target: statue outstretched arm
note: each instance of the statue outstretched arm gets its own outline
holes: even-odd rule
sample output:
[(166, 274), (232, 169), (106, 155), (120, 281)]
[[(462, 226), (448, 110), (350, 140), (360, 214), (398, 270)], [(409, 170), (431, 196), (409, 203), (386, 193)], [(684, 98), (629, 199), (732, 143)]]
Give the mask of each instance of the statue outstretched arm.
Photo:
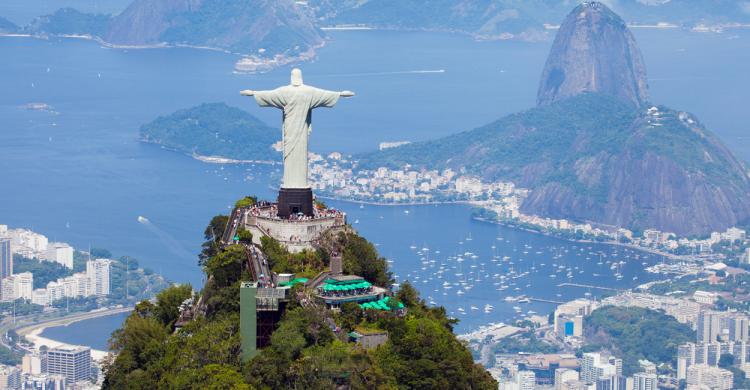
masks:
[(266, 91), (244, 90), (240, 91), (240, 94), (244, 96), (254, 96), (257, 104), (262, 107), (275, 107), (281, 109), (283, 109), (286, 104), (286, 99), (281, 89), (277, 88), (278, 89)]
[(352, 97), (356, 94), (355, 93), (351, 91), (345, 90), (346, 91), (342, 91), (338, 94), (342, 97)]

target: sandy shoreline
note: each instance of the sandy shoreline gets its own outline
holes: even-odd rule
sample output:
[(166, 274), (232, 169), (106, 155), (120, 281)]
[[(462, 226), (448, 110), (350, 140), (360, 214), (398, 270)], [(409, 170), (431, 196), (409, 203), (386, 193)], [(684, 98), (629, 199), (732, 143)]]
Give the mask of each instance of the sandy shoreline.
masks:
[[(133, 310), (132, 306), (131, 307), (102, 310), (94, 312), (77, 313), (72, 315), (47, 321), (18, 328), (16, 331), (21, 337), (25, 337), (29, 342), (33, 344), (35, 349), (39, 349), (43, 345), (52, 348), (63, 346), (75, 346), (75, 345), (55, 340), (41, 336), (46, 328), (61, 326), (66, 326), (81, 321), (129, 312)], [(91, 348), (91, 352), (92, 358), (97, 361), (101, 361), (107, 356), (109, 352)]]

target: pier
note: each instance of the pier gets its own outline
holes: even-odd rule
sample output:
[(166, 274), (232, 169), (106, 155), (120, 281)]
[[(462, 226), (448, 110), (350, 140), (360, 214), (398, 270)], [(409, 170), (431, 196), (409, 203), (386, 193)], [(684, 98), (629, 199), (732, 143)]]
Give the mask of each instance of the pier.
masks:
[(530, 301), (547, 303), (560, 304), (564, 304), (565, 302), (547, 299), (530, 297), (528, 298)]
[(564, 283), (558, 284), (557, 287), (577, 287), (584, 288), (597, 289), (610, 291), (621, 292), (626, 290), (600, 286), (575, 283), (564, 282), (566, 283)]

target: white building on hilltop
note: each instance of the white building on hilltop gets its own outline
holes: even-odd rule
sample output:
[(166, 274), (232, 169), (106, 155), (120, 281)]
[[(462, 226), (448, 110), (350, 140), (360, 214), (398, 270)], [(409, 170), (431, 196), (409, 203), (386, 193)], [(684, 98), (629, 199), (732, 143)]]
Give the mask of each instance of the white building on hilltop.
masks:
[(110, 270), (112, 261), (107, 259), (99, 259), (87, 261), (86, 268), (86, 274), (90, 283), (91, 293), (98, 296), (105, 296), (110, 294)]

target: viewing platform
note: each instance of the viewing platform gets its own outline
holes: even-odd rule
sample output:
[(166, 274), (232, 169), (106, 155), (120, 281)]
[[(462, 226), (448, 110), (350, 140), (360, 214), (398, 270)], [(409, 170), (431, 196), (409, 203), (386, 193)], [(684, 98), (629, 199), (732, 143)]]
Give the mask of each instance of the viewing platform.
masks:
[(346, 214), (340, 210), (315, 208), (313, 217), (300, 214), (292, 215), (288, 218), (282, 218), (278, 216), (277, 203), (259, 203), (259, 204), (241, 211), (241, 222), (247, 230), (253, 234), (253, 242), (258, 245), (262, 236), (268, 236), (277, 240), (291, 252), (296, 253), (308, 249), (314, 249), (314, 242), (323, 234), (333, 229), (343, 228), (346, 224)]
[(361, 303), (377, 301), (385, 297), (387, 290), (383, 288), (373, 285), (361, 277), (354, 275), (331, 275), (319, 285), (315, 287), (317, 292), (316, 297), (330, 307), (337, 308), (344, 303), (349, 302)]

